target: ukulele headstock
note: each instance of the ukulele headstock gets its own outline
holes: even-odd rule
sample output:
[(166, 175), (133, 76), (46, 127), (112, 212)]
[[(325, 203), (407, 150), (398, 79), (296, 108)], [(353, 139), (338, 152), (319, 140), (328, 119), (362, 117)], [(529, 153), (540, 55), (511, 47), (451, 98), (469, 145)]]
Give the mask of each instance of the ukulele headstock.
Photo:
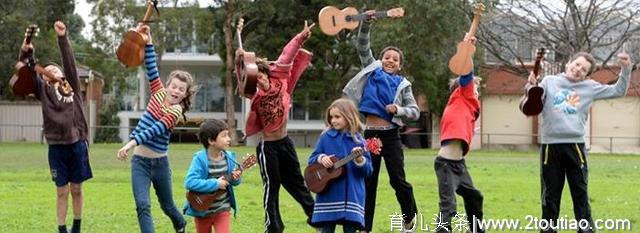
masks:
[(541, 47), (537, 49), (536, 56), (536, 60), (541, 60), (543, 59), (546, 52), (546, 49), (543, 47)]
[(29, 38), (35, 36), (37, 36), (37, 34), (39, 31), (39, 27), (35, 24), (30, 24), (26, 29), (25, 33), (25, 37)]
[(396, 8), (394, 8), (387, 11), (386, 13), (388, 17), (399, 18), (399, 17), (403, 17), (405, 13), (404, 8), (400, 7)]
[(247, 157), (243, 158), (244, 159), (241, 168), (242, 166), (242, 170), (245, 170), (250, 168), (256, 165), (257, 163), (257, 158), (255, 154), (251, 154), (250, 156), (248, 153)]
[(244, 20), (241, 16), (238, 20), (236, 27), (236, 31), (239, 35), (242, 31), (244, 26)]
[(485, 5), (482, 3), (478, 3), (474, 4), (474, 15), (479, 16), (483, 14), (486, 9)]

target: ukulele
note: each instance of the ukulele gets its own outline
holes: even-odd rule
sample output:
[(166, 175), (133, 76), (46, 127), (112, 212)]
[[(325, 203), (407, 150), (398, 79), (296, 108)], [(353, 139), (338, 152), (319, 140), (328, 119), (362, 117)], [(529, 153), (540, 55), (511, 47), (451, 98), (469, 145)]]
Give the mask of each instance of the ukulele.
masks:
[[(144, 35), (134, 29), (129, 29), (125, 34), (122, 41), (117, 49), (116, 53), (118, 60), (128, 68), (133, 68), (138, 66), (142, 64), (144, 59), (144, 52), (146, 43), (145, 40), (146, 35)], [(154, 7), (159, 14), (157, 7), (158, 1), (156, 0), (150, 0), (143, 19), (141, 22), (145, 24), (148, 23), (152, 13)]]
[[(359, 13), (357, 9), (353, 7), (347, 7), (341, 10), (333, 6), (327, 6), (322, 8), (318, 16), (319, 20), (318, 21), (321, 31), (327, 35), (334, 36), (344, 29), (348, 29), (352, 30), (358, 27), (361, 21), (370, 18), (366, 13)], [(397, 8), (394, 8), (387, 11), (377, 11), (373, 14), (376, 18), (393, 17), (395, 18), (404, 16), (404, 9), (401, 7)]]
[[(54, 82), (62, 82), (61, 79), (56, 77), (41, 66), (37, 64), (32, 60), (29, 59), (25, 60), (20, 60), (15, 64), (16, 73), (11, 78), (9, 83), (15, 96), (26, 96), (35, 93), (35, 82), (33, 79), (34, 71), (44, 75)], [(39, 29), (37, 25), (33, 24), (26, 29), (25, 36), (25, 44), (27, 45), (31, 44), (32, 38), (37, 35)], [(31, 50), (26, 53), (33, 53), (33, 50)]]
[[(527, 116), (534, 116), (540, 114), (543, 109), (543, 101), (542, 97), (544, 93), (544, 89), (538, 85), (537, 79), (535, 84), (530, 86), (526, 89), (524, 94), (519, 105), (520, 110)], [(539, 48), (537, 52), (536, 59), (534, 65), (533, 71), (534, 77), (538, 77), (542, 59), (544, 58), (545, 48)]]
[[(196, 210), (202, 212), (208, 210), (212, 203), (217, 200), (220, 195), (221, 195), (228, 191), (225, 189), (220, 189), (212, 193), (203, 193), (191, 191), (186, 191), (186, 197), (191, 207)], [(239, 170), (243, 171), (252, 167), (257, 163), (257, 159), (255, 153), (246, 158), (243, 162)], [(226, 180), (231, 180), (233, 176), (229, 175), (225, 175), (224, 178)]]
[[(456, 54), (449, 60), (448, 66), (451, 71), (455, 74), (459, 76), (465, 75), (472, 71), (473, 65), (472, 58), (476, 48), (470, 41), (462, 41), (458, 43), (457, 48)], [(470, 37), (474, 37), (477, 30), (480, 20), (481, 15), (485, 9), (485, 6), (481, 3), (477, 3), (474, 7), (474, 17), (471, 24), (469, 32), (466, 34)]]
[[(318, 193), (323, 192), (332, 181), (337, 178), (341, 176), (346, 172), (343, 166), (355, 158), (357, 154), (351, 153), (351, 154), (339, 160), (334, 156), (330, 158), (333, 163), (332, 167), (327, 168), (320, 163), (315, 163), (307, 167), (304, 172), (304, 179), (306, 184), (311, 192)], [(366, 145), (367, 151), (375, 155), (379, 155), (382, 145), (380, 139), (376, 138), (371, 138), (366, 140)]]
[(238, 45), (240, 50), (244, 51), (243, 53), (236, 53), (235, 62), (235, 69), (237, 84), (238, 91), (239, 95), (247, 98), (251, 99), (257, 90), (257, 80), (260, 75), (256, 63), (256, 56), (254, 52), (248, 52), (244, 50), (242, 44), (241, 33), (243, 28), (244, 20), (240, 17), (236, 30), (236, 34), (238, 41)]

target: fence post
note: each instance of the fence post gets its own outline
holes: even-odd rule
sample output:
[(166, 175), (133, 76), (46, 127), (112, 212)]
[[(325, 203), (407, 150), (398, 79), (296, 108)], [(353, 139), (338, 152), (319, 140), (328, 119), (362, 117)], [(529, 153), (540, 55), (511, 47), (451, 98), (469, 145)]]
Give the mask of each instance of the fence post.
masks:
[(612, 145), (613, 137), (610, 137), (610, 151), (609, 149), (610, 152), (608, 153), (612, 154), (613, 152), (613, 146)]
[(487, 134), (487, 150), (490, 150), (491, 144), (490, 139), (490, 135), (492, 134)]

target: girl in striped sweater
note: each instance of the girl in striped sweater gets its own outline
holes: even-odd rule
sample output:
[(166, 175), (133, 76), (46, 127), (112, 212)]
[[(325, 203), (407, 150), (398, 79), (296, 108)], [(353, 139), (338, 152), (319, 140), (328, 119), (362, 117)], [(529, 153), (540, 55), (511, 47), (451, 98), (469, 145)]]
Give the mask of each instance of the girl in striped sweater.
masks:
[(186, 119), (184, 113), (190, 108), (190, 98), (193, 94), (193, 80), (190, 74), (184, 71), (177, 70), (170, 73), (165, 87), (160, 79), (156, 61), (156, 55), (150, 34), (149, 26), (139, 26), (137, 30), (143, 34), (147, 43), (145, 50), (145, 65), (150, 88), (150, 99), (146, 109), (134, 130), (130, 135), (131, 140), (118, 151), (117, 156), (118, 160), (127, 160), (128, 152), (133, 148), (134, 155), (131, 160), (132, 180), (132, 186), (140, 229), (142, 233), (154, 232), (154, 228), (150, 208), (150, 186), (152, 182), (163, 212), (171, 219), (175, 232), (185, 232), (186, 221), (176, 207), (173, 200), (172, 191), (171, 172), (167, 155), (169, 141), (171, 132), (181, 117)]

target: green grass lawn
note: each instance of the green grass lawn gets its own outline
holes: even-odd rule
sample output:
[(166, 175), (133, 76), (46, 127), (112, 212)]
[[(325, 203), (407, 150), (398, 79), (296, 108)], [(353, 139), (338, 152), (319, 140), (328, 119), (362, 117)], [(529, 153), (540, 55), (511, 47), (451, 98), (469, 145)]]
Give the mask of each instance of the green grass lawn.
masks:
[[(55, 205), (55, 190), (48, 171), (47, 146), (42, 144), (16, 143), (2, 143), (0, 147), (0, 198), (3, 206), (0, 210), (0, 220), (5, 232), (56, 232)], [(538, 156), (536, 152), (501, 152), (473, 151), (466, 162), (476, 186), (483, 193), (485, 218), (496, 219), (518, 219), (526, 224), (526, 216), (540, 217), (540, 189)], [(83, 216), (83, 232), (138, 232), (134, 200), (131, 191), (129, 162), (121, 162), (114, 158), (120, 144), (95, 144), (90, 147), (90, 157), (94, 178), (84, 184), (85, 206)], [(589, 154), (589, 191), (594, 219), (629, 219), (634, 229), (629, 232), (640, 232), (640, 173), (640, 155), (617, 155)], [(406, 150), (405, 167), (408, 181), (412, 184), (419, 211), (424, 220), (421, 224), (433, 227), (431, 218), (437, 213), (438, 195), (435, 175), (433, 169), (434, 150)], [(240, 211), (232, 224), (233, 232), (263, 232), (262, 186), (258, 166), (245, 173), (242, 184), (235, 189)], [(183, 179), (193, 153), (201, 147), (196, 144), (172, 144), (169, 155), (173, 171), (174, 195), (177, 205), (181, 208), (184, 202)], [(381, 172), (374, 228), (374, 232), (390, 232), (390, 215), (400, 211), (394, 192), (389, 183), (385, 168)], [(286, 227), (285, 232), (314, 232), (306, 225), (303, 211), (285, 190), (281, 188), (280, 207)], [(172, 232), (169, 219), (163, 215), (155, 198), (152, 193), (152, 210), (157, 232)], [(566, 186), (562, 202), (561, 216), (573, 217), (571, 199)], [(311, 148), (299, 148), (300, 161), (304, 166)], [(241, 154), (255, 151), (254, 147), (240, 147), (231, 149)], [(192, 219), (188, 217), (190, 231), (194, 232)], [(459, 197), (458, 209), (464, 212), (462, 202)], [(72, 217), (70, 209), (68, 220), (69, 225)]]

